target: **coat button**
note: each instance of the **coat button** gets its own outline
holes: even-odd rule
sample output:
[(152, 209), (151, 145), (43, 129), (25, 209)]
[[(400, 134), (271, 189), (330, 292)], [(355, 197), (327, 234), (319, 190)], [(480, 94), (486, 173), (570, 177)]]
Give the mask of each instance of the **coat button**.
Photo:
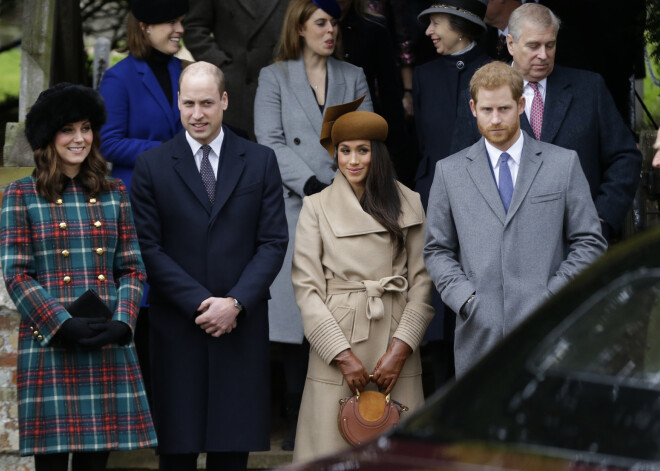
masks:
[(43, 337), (44, 336), (40, 335), (36, 338), (40, 341), (43, 341)]
[(39, 336), (39, 332), (35, 330), (33, 333), (34, 338), (35, 337), (38, 337)]
[(59, 228), (63, 230), (66, 229), (67, 225), (65, 222), (61, 222), (60, 224), (59, 222)]
[(457, 69), (462, 70), (465, 66), (464, 62), (460, 60), (456, 62), (456, 65)]
[(62, 205), (63, 204), (63, 200), (60, 198), (56, 200), (56, 204), (58, 205)]
[(65, 250), (62, 250), (61, 254), (63, 255), (61, 256), (67, 257), (71, 254), (70, 253), (68, 250), (64, 249)]
[(102, 282), (105, 281), (106, 277), (102, 274), (98, 275), (98, 280)]
[(98, 228), (102, 226), (102, 223), (101, 222), (97, 220), (94, 224), (95, 227)]
[(34, 326), (31, 326), (29, 327), (32, 332), (34, 332), (35, 329)]
[(100, 247), (96, 249), (96, 253), (99, 255), (102, 255), (104, 252), (103, 248), (100, 248)]
[(69, 282), (70, 284), (71, 278), (70, 276), (69, 276), (65, 276), (63, 279), (64, 283), (68, 284)]
[(91, 204), (95, 204), (97, 201), (97, 199), (95, 198), (90, 198), (89, 203)]
[(301, 141), (297, 136), (293, 141), (295, 145), (300, 145)]

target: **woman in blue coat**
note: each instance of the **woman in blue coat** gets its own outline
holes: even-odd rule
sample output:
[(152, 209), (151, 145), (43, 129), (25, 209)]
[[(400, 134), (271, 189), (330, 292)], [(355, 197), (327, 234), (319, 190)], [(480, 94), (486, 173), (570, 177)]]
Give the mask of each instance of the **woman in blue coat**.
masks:
[[(133, 223), (128, 196), (121, 180), (106, 178), (106, 163), (99, 153), (99, 130), (105, 119), (103, 100), (97, 92), (86, 87), (64, 83), (42, 92), (26, 117), (26, 136), (34, 152), (35, 170), (32, 175), (10, 184), (4, 195), (0, 225), (0, 253), (6, 288), (21, 317), (19, 333), (17, 376), (20, 452), (24, 456), (34, 455), (36, 471), (67, 471), (70, 452), (74, 471), (104, 471), (109, 451), (154, 447), (157, 443), (132, 337), (143, 287), (146, 276)], [(96, 301), (84, 302), (77, 315), (72, 305), (77, 300), (94, 298), (94, 292)]]
[(180, 49), (180, 42), (183, 35), (182, 19), (188, 8), (188, 0), (134, 0), (127, 22), (127, 49), (131, 54), (106, 72), (100, 86), (100, 92), (106, 103), (108, 118), (101, 131), (102, 143), (101, 152), (105, 158), (113, 164), (112, 176), (120, 178), (128, 188), (136, 159), (139, 154), (169, 140), (182, 128), (177, 102), (178, 82), (182, 67), (182, 61), (174, 56)]

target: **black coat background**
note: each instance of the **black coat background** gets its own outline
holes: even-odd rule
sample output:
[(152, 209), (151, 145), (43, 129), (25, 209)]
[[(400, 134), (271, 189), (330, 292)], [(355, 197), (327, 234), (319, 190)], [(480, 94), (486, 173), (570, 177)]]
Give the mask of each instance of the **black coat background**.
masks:
[[(149, 294), (153, 414), (161, 453), (183, 453), (265, 450), (270, 447), (270, 387), (267, 303), (270, 285), (281, 267), (288, 239), (281, 180), (273, 150), (238, 137), (224, 126), (225, 135), (219, 164), (215, 203), (211, 206), (183, 131), (164, 144), (141, 154), (137, 159), (131, 186), (131, 199), (136, 227), (151, 289)], [(237, 317), (237, 328), (215, 339), (194, 323), (199, 303), (211, 296), (231, 296), (241, 301), (246, 310)]]
[(406, 152), (406, 144), (408, 137), (406, 132), (402, 102), (403, 89), (401, 83), (399, 70), (396, 65), (395, 50), (390, 32), (386, 28), (381, 18), (373, 16), (361, 17), (351, 8), (341, 22), (341, 28), (344, 59), (348, 62), (362, 68), (365, 74), (373, 104), (374, 111), (385, 118), (389, 125), (387, 144), (392, 159), (398, 174), (404, 175), (411, 172), (406, 169), (413, 166), (416, 162), (415, 156), (411, 153)]

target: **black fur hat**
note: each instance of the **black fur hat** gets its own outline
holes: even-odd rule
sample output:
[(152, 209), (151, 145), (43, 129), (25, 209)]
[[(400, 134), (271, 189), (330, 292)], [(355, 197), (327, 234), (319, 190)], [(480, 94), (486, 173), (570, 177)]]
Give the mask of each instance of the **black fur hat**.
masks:
[(188, 0), (133, 0), (131, 10), (136, 19), (147, 24), (155, 24), (164, 23), (177, 18), (188, 12)]
[(63, 82), (41, 92), (36, 101), (27, 114), (25, 122), (25, 135), (33, 150), (46, 147), (52, 140), (54, 136), (63, 125), (84, 120), (89, 120), (94, 131), (99, 131), (106, 120), (106, 112), (102, 96), (96, 91), (89, 87)]

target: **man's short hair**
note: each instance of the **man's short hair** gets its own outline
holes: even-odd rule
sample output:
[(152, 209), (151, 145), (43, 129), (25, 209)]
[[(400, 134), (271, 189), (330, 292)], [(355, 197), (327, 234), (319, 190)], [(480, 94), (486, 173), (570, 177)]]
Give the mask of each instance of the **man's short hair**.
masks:
[(518, 42), (522, 33), (522, 28), (525, 22), (531, 23), (541, 28), (553, 28), (556, 36), (559, 29), (561, 21), (550, 9), (542, 5), (534, 3), (526, 3), (515, 9), (511, 14), (508, 25), (509, 33), (513, 38), (514, 42)]
[(479, 68), (475, 73), (470, 81), (470, 92), (472, 100), (477, 104), (477, 94), (480, 89), (494, 90), (503, 86), (509, 86), (513, 99), (517, 102), (523, 94), (523, 77), (518, 71), (504, 62), (494, 61)]
[(222, 96), (225, 91), (225, 79), (224, 74), (220, 68), (210, 63), (202, 61), (191, 63), (188, 67), (184, 67), (180, 75), (178, 84), (179, 86), (179, 90), (181, 90), (181, 85), (185, 75), (191, 73), (195, 75), (205, 73), (211, 75), (214, 79), (218, 87), (219, 95)]

